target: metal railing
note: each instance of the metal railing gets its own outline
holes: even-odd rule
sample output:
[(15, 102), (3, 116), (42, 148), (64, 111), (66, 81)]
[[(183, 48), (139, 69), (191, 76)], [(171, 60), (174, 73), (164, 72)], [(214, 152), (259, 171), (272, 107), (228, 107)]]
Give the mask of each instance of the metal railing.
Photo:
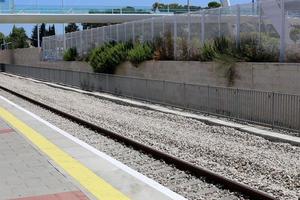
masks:
[(43, 58), (46, 60), (62, 60), (65, 49), (76, 48), (80, 56), (85, 56), (92, 49), (110, 41), (139, 41), (144, 42), (153, 41), (158, 37), (171, 40), (174, 51), (174, 55), (175, 59), (179, 57), (186, 45), (188, 46), (188, 53), (191, 54), (198, 51), (205, 42), (217, 37), (224, 36), (232, 39), (238, 44), (242, 42), (241, 39), (244, 35), (250, 35), (258, 40), (258, 46), (262, 46), (271, 51), (275, 51), (280, 56), (280, 60), (284, 61), (288, 54), (300, 58), (299, 51), (300, 53), (300, 19), (298, 14), (300, 13), (300, 1), (294, 0), (280, 0), (280, 6), (275, 0), (260, 0), (259, 3), (238, 5), (213, 9), (197, 11), (192, 13), (150, 18), (142, 20), (107, 26), (81, 31), (43, 38)]
[(280, 93), (243, 89), (234, 88), (216, 87), (205, 85), (188, 84), (175, 82), (127, 77), (105, 74), (90, 73), (43, 68), (30, 67), (26, 66), (5, 65), (5, 70), (2, 66), (2, 71), (12, 74), (28, 77), (44, 81), (61, 84), (90, 91), (106, 92), (113, 94), (160, 104), (173, 106), (231, 118), (243, 121), (261, 124), (276, 128), (281, 128), (296, 131), (300, 131), (300, 96)]
[[(23, 5), (17, 4), (13, 7), (9, 7), (9, 5), (2, 5), (0, 2), (0, 14), (58, 14), (152, 14), (156, 12), (163, 13), (185, 13), (189, 10), (186, 8), (174, 8), (176, 9), (168, 8), (161, 8), (154, 11), (153, 7), (149, 6), (114, 6), (92, 5), (47, 5)], [(192, 7), (191, 11), (199, 10), (199, 8)]]

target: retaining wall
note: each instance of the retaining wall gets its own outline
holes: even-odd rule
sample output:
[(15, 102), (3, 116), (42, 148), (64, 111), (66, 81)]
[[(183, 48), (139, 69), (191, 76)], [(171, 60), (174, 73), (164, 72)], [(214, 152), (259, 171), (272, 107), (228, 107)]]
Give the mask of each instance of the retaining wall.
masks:
[(73, 61), (72, 62), (60, 61), (50, 62), (52, 61), (41, 61), (41, 49), (39, 48), (24, 48), (26, 49), (22, 49), (8, 50), (0, 51), (0, 63), (8, 64), (23, 65), (38, 67), (45, 68), (61, 69), (77, 71), (88, 72), (93, 72), (92, 68), (89, 64), (85, 62)]
[[(138, 77), (162, 80), (190, 83), (217, 86), (228, 86), (228, 80), (225, 75), (224, 71), (220, 66), (220, 64), (207, 62), (188, 61), (148, 61), (143, 63), (138, 67), (133, 66), (131, 63), (127, 62), (119, 66), (116, 72), (117, 75)], [(236, 66), (236, 75), (234, 78), (234, 82), (233, 87), (252, 89), (271, 91), (295, 94), (300, 94), (300, 63), (291, 64), (293, 63), (238, 63)]]
[[(126, 62), (117, 67), (116, 73), (117, 75), (137, 77), (152, 79), (172, 81), (224, 87), (228, 86), (228, 80), (225, 75), (224, 71), (220, 66), (220, 64), (208, 62), (188, 61), (148, 61), (141, 64), (137, 68), (128, 62)], [(300, 63), (238, 63), (236, 66), (236, 75), (234, 78), (234, 82), (233, 87), (271, 91), (294, 94), (300, 94)], [(72, 62), (59, 61), (53, 62), (40, 61), (40, 49), (36, 48), (30, 48), (26, 49), (21, 49), (0, 51), (0, 63), (32, 66), (37, 67), (69, 70), (87, 72), (93, 72), (92, 68), (88, 63), (76, 61)]]

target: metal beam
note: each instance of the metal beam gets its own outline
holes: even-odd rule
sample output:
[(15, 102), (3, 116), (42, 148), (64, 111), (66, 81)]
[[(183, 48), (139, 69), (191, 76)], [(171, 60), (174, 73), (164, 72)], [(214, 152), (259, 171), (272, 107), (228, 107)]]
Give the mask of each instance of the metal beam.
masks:
[(47, 23), (121, 23), (125, 22), (145, 19), (155, 17), (168, 16), (172, 16), (175, 14), (165, 13), (159, 14), (0, 14), (0, 23), (6, 23), (10, 24), (19, 23), (27, 23), (34, 24), (46, 22)]

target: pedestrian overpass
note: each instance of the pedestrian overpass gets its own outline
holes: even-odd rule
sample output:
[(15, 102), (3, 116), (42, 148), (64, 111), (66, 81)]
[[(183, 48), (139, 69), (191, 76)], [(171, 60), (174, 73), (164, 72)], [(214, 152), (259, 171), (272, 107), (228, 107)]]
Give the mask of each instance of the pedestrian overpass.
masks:
[[(0, 23), (40, 23), (44, 22), (51, 23), (120, 23), (150, 18), (155, 17), (166, 16), (188, 12), (189, 8), (179, 9), (170, 9), (170, 8), (154, 10), (151, 6), (136, 6), (132, 7), (128, 6), (106, 6), (92, 5), (80, 6), (75, 3), (72, 5), (64, 5), (62, 0), (60, 5), (45, 5), (31, 4), (23, 5), (15, 4), (15, 0), (0, 0)], [(229, 0), (219, 0), (225, 6), (230, 5)], [(191, 7), (190, 11), (196, 11), (199, 9)]]

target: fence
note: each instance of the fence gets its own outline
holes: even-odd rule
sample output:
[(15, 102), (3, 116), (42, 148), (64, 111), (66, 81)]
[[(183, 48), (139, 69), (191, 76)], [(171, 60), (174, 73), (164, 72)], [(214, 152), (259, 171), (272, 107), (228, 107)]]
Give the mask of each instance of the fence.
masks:
[(80, 56), (85, 56), (93, 48), (110, 41), (139, 41), (144, 42), (149, 41), (153, 41), (158, 37), (169, 37), (173, 44), (174, 54), (175, 59), (181, 56), (184, 46), (188, 46), (188, 53), (191, 54), (196, 51), (207, 41), (216, 37), (225, 36), (233, 39), (238, 43), (243, 42), (240, 38), (244, 35), (250, 35), (257, 38), (260, 46), (264, 46), (269, 50), (280, 52), (280, 60), (283, 62), (287, 55), (300, 57), (298, 53), (300, 49), (300, 2), (297, 0), (261, 0), (254, 4), (246, 4), (199, 11), (186, 14), (182, 14), (160, 17), (155, 17), (138, 21), (129, 22), (121, 24), (107, 26), (69, 33), (62, 35), (52, 36), (43, 38), (43, 58), (46, 60), (58, 60), (62, 59), (64, 50), (71, 48), (76, 47)]
[(300, 131), (300, 96), (270, 92), (251, 90), (232, 88), (216, 87), (155, 80), (127, 77), (118, 76), (106, 74), (88, 73), (62, 70), (10, 65), (5, 65), (5, 72), (49, 82), (51, 82), (91, 91), (105, 92), (113, 94), (156, 103), (178, 107), (190, 110), (200, 111), (205, 113), (228, 117), (244, 121), (253, 122), (274, 127), (282, 128), (296, 131)]

